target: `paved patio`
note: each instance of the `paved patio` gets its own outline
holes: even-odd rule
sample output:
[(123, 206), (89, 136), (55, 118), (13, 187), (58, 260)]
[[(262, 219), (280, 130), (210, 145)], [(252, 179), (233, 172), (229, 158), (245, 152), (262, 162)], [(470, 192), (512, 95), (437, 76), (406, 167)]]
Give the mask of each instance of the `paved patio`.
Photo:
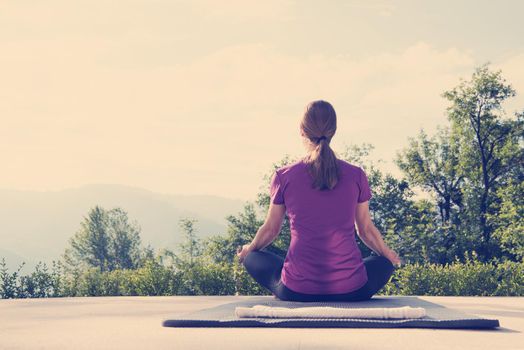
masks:
[(248, 296), (175, 296), (171, 297), (112, 297), (0, 300), (0, 349), (207, 349), (272, 349), (404, 349), (476, 349), (524, 349), (524, 297), (419, 297), (425, 300), (481, 316), (499, 319), (501, 328), (492, 330), (421, 329), (355, 329), (313, 329), (247, 328), (166, 328), (161, 326), (162, 319), (172, 316), (250, 297)]

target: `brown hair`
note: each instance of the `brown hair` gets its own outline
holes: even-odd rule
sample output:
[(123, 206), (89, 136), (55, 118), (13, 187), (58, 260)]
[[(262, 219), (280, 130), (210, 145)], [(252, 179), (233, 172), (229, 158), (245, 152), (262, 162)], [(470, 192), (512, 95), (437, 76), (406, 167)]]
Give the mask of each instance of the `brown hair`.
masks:
[(319, 100), (311, 102), (307, 105), (301, 122), (300, 127), (305, 137), (311, 142), (313, 147), (309, 153), (304, 159), (305, 163), (309, 166), (307, 168), (313, 179), (313, 188), (320, 190), (330, 190), (334, 188), (338, 181), (339, 177), (337, 159), (335, 152), (330, 147), (329, 143), (334, 135), (336, 130), (336, 112), (331, 104), (323, 100)]

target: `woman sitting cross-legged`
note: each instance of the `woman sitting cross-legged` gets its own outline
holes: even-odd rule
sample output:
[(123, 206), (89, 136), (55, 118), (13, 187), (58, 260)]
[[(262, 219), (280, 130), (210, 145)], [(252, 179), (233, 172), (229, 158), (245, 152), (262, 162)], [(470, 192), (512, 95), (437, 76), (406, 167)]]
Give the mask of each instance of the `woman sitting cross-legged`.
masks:
[[(369, 299), (386, 285), (400, 260), (399, 256), (385, 244), (380, 233), (371, 221), (368, 202), (372, 195), (366, 174), (362, 168), (337, 158), (329, 144), (336, 130), (336, 114), (331, 104), (322, 100), (308, 104), (300, 125), (300, 132), (308, 152), (302, 159), (277, 169), (272, 177), (270, 187), (270, 205), (267, 217), (251, 243), (237, 249), (239, 260), (254, 279), (281, 300), (300, 301), (356, 301)], [(291, 238), (289, 248), (284, 258), (265, 249), (279, 234), (286, 212), (290, 222)], [(355, 234), (371, 249), (379, 255), (363, 258), (357, 244)]]

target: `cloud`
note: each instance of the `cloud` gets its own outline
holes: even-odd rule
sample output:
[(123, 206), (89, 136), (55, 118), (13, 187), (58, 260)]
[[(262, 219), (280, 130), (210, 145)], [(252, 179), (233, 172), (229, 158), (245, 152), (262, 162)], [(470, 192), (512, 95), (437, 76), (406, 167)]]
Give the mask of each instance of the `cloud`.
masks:
[[(0, 59), (0, 70), (4, 83), (0, 87), (0, 114), (4, 128), (0, 130), (0, 154), (7, 170), (0, 175), (0, 181), (7, 186), (18, 188), (54, 188), (92, 182), (112, 182), (139, 186), (166, 192), (219, 194), (245, 198), (254, 195), (263, 173), (285, 153), (298, 155), (304, 151), (298, 133), (298, 124), (305, 105), (313, 99), (326, 99), (334, 105), (339, 119), (337, 134), (333, 140), (333, 148), (341, 150), (345, 144), (368, 142), (376, 146), (375, 156), (388, 160), (422, 127), (430, 131), (446, 121), (444, 114), (446, 102), (439, 94), (456, 85), (461, 77), (468, 78), (477, 64), (471, 52), (455, 48), (438, 48), (422, 41), (401, 50), (357, 58), (351, 55), (290, 55), (271, 45), (260, 43), (228, 46), (184, 63), (156, 65), (130, 64), (134, 58), (119, 50), (110, 40), (87, 38), (81, 42), (52, 39), (7, 43)], [(507, 78), (521, 86), (523, 79), (520, 68), (524, 63), (524, 54), (516, 54), (499, 63), (507, 72)], [(521, 96), (515, 103), (523, 105)]]

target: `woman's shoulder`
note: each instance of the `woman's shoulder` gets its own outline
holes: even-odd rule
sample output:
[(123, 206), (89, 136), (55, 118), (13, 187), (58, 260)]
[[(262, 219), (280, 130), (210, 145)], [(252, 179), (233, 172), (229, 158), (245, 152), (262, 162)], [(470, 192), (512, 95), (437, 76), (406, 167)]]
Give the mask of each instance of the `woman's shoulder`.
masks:
[(276, 169), (276, 171), (279, 175), (283, 175), (287, 173), (293, 172), (294, 170), (299, 168), (303, 166), (304, 164), (303, 159), (299, 159), (290, 163), (280, 167)]
[[(294, 173), (302, 171), (306, 165), (303, 158), (302, 158), (287, 164), (276, 169), (276, 171), (279, 176), (286, 175), (290, 175)], [(353, 175), (359, 175), (363, 168), (356, 164), (351, 163), (343, 159), (337, 158), (336, 160), (338, 165), (343, 172), (348, 173), (348, 172)]]
[(342, 169), (349, 171), (353, 173), (357, 174), (361, 171), (363, 171), (362, 167), (356, 164), (354, 164), (342, 159), (337, 159), (338, 164), (342, 167)]

